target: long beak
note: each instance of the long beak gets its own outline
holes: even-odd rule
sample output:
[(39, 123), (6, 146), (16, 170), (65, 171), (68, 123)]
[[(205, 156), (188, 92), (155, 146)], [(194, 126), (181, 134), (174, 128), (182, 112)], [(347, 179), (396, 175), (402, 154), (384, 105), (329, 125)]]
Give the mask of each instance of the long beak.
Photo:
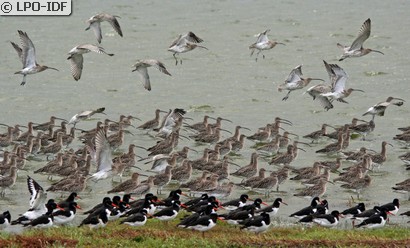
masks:
[(384, 53), (380, 51), (376, 50), (371, 50), (372, 52), (376, 52), (384, 55)]
[(392, 98), (398, 100), (405, 102), (406, 101), (400, 98)]
[(191, 150), (197, 153), (198, 153), (198, 151), (194, 149), (188, 147), (188, 150)]
[(56, 117), (54, 118), (56, 119), (68, 122), (67, 120), (62, 118)]
[(269, 206), (267, 203), (263, 202), (260, 204), (267, 206)]
[(137, 117), (132, 116), (129, 118), (133, 119), (137, 119), (135, 120), (143, 121), (141, 119)]
[(317, 78), (311, 78), (312, 81), (317, 80), (317, 81), (321, 81), (325, 82), (325, 80)]
[(130, 134), (134, 136), (135, 135), (131, 132), (127, 130), (123, 130), (123, 132)]
[[(138, 168), (136, 169), (143, 170), (139, 167), (134, 165), (134, 166), (131, 167), (136, 168)], [(146, 176), (145, 174), (144, 176)], [(140, 173), (140, 175), (141, 175), (141, 174)], [(148, 177), (148, 176), (147, 175), (147, 177)]]
[(392, 147), (395, 147), (390, 143), (386, 143)]
[(298, 141), (295, 141), (299, 144), (303, 144), (308, 146), (311, 147), (311, 145), (307, 143)]
[(225, 131), (231, 134), (233, 133), (228, 130), (220, 128), (217, 129), (224, 131)]
[[(290, 132), (287, 133), (290, 135), (294, 135), (292, 136), (298, 137), (298, 135)], [(298, 143), (299, 143), (299, 142), (298, 141)]]
[(242, 127), (241, 125), (240, 129), (244, 129), (250, 131), (252, 130), (246, 127)]
[(286, 44), (278, 42), (276, 44), (286, 45)]
[(282, 201), (281, 200), (281, 204), (288, 205), (288, 204)]
[(222, 120), (232, 123), (232, 121), (224, 118), (219, 118)]
[(216, 118), (208, 116), (209, 119), (216, 120)]
[(86, 28), (85, 31), (89, 30), (90, 28), (90, 26)]
[(1, 126), (11, 127), (9, 125), (0, 123)]
[(299, 147), (297, 149), (301, 150), (305, 152), (307, 151)]
[(209, 50), (209, 49), (203, 46), (199, 45), (196, 46), (204, 49)]
[(356, 91), (365, 92), (365, 91), (358, 89), (353, 89), (351, 90)]
[(294, 124), (290, 121), (282, 118), (278, 118), (281, 122), (282, 120), (282, 123), (286, 122), (290, 124), (291, 125), (292, 125)]

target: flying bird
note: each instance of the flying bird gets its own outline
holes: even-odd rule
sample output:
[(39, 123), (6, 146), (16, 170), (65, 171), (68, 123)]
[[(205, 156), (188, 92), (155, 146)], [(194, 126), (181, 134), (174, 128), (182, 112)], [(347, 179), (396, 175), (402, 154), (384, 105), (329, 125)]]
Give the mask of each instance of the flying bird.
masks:
[[(266, 33), (270, 31), (270, 29), (268, 29), (263, 32), (255, 35), (256, 38), (257, 36), (257, 41), (248, 47), (251, 49), (251, 56), (254, 54), (255, 50), (259, 50), (258, 51), (255, 59), (257, 62), (258, 56), (263, 50), (269, 50), (273, 48), (278, 44), (285, 45), (284, 43), (273, 41), (269, 40), (269, 39)], [(265, 56), (266, 55), (262, 54), (263, 58), (265, 58)]]
[(288, 90), (288, 92), (286, 96), (282, 99), (284, 101), (288, 99), (290, 93), (295, 90), (304, 88), (305, 87), (313, 80), (317, 80), (324, 81), (323, 79), (309, 78), (303, 78), (302, 72), (301, 69), (302, 65), (298, 65), (297, 67), (293, 69), (287, 78), (284, 83), (278, 86), (278, 91), (280, 92), (283, 90)]
[(30, 38), (28, 37), (27, 33), (20, 30), (18, 30), (19, 38), (20, 36), (21, 47), (15, 43), (11, 42), (12, 45), (16, 51), (23, 65), (23, 69), (14, 73), (23, 75), (23, 79), (21, 85), (25, 85), (26, 81), (26, 76), (29, 74), (33, 74), (41, 72), (45, 70), (50, 69), (58, 71), (58, 69), (50, 67), (43, 65), (39, 65), (36, 61), (36, 54), (34, 45)]
[(380, 51), (375, 50), (368, 48), (363, 48), (363, 43), (369, 38), (371, 30), (371, 22), (370, 18), (363, 23), (361, 28), (357, 37), (350, 46), (344, 46), (337, 42), (337, 46), (343, 50), (343, 54), (341, 58), (338, 60), (341, 61), (345, 59), (345, 58), (354, 57), (360, 57), (366, 55), (371, 52), (376, 52), (384, 55), (385, 54)]
[(115, 54), (106, 53), (104, 49), (104, 48), (90, 44), (83, 44), (75, 47), (70, 50), (68, 54), (70, 56), (66, 59), (71, 61), (71, 72), (73, 77), (77, 82), (81, 77), (81, 76), (83, 68), (83, 54), (91, 52), (95, 52), (101, 54), (105, 54), (109, 56), (113, 56)]
[(100, 13), (91, 17), (87, 22), (90, 25), (84, 30), (88, 30), (91, 28), (93, 31), (96, 37), (99, 44), (100, 44), (102, 39), (101, 26), (101, 22), (105, 21), (109, 22), (116, 32), (123, 38), (123, 34), (120, 26), (116, 18), (119, 18), (119, 16), (116, 16), (104, 13)]
[[(192, 32), (189, 32), (183, 35), (181, 34), (172, 42), (173, 43), (169, 46), (168, 51), (173, 52), (173, 56), (176, 62), (176, 66), (178, 64), (178, 60), (176, 56), (176, 54), (183, 53), (190, 51), (198, 47), (208, 50), (209, 49), (205, 47), (197, 44), (203, 42), (203, 40), (197, 36)], [(182, 64), (182, 59), (180, 59), (180, 64)]]
[[(380, 116), (384, 116), (384, 113), (387, 107), (391, 104), (398, 106), (402, 106), (404, 101), (403, 99), (399, 98), (391, 97), (391, 96), (387, 98), (385, 102), (381, 102), (369, 108), (363, 115), (363, 116), (368, 115), (372, 115), (372, 120), (374, 120), (375, 116), (376, 115)], [(394, 100), (399, 100), (399, 102), (391, 102)]]
[(150, 79), (147, 68), (152, 66), (157, 69), (161, 72), (167, 75), (171, 76), (171, 75), (167, 70), (164, 64), (161, 62), (157, 60), (153, 59), (149, 59), (145, 60), (138, 60), (136, 64), (132, 66), (136, 68), (132, 70), (132, 72), (137, 71), (139, 72), (143, 81), (144, 88), (148, 90), (149, 91), (151, 90), (151, 86)]

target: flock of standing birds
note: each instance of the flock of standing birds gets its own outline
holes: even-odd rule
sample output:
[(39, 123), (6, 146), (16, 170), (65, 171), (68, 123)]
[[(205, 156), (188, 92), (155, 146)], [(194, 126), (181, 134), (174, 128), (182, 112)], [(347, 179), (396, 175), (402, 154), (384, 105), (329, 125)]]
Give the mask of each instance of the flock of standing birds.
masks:
[[(81, 130), (76, 125), (81, 121), (88, 120), (96, 114), (104, 114), (105, 108), (80, 112), (68, 120), (52, 116), (49, 121), (41, 124), (30, 122), (25, 126), (21, 125), (7, 126), (7, 132), (0, 136), (0, 145), (3, 149), (3, 159), (0, 165), (2, 196), (15, 184), (18, 170), (22, 170), (31, 159), (48, 162), (33, 172), (61, 178), (45, 190), (30, 176), (26, 177), (30, 195), (29, 210), (11, 222), (11, 213), (7, 211), (0, 215), (0, 228), (19, 224), (36, 227), (47, 227), (71, 223), (81, 205), (76, 202), (79, 194), (100, 180), (119, 178), (120, 182), (106, 194), (124, 194), (103, 198), (101, 203), (84, 213), (89, 215), (82, 221), (80, 226), (101, 227), (111, 220), (121, 218), (120, 223), (135, 226), (143, 226), (150, 217), (166, 222), (176, 218), (181, 208), (192, 214), (183, 218), (177, 227), (206, 231), (214, 227), (218, 218), (256, 233), (266, 231), (271, 223), (271, 219), (285, 202), (277, 197), (270, 206), (258, 198), (252, 200), (245, 193), (238, 199), (222, 202), (216, 198), (227, 198), (235, 187), (253, 191), (266, 197), (272, 192), (280, 193), (279, 186), (289, 180), (302, 182), (307, 187), (295, 192), (294, 196), (313, 198), (310, 205), (290, 215), (299, 219), (299, 223), (314, 223), (327, 227), (336, 227), (340, 217), (351, 218), (355, 227), (375, 228), (384, 226), (390, 214), (397, 215), (400, 205), (398, 199), (367, 209), (363, 202), (342, 211), (334, 210), (329, 213), (329, 202), (325, 199), (319, 199), (325, 194), (328, 183), (343, 182), (340, 187), (357, 192), (357, 198), (372, 182), (371, 173), (378, 171), (387, 158), (387, 145), (393, 145), (383, 140), (380, 153), (364, 147), (357, 151), (347, 151), (352, 134), (359, 134), (363, 140), (375, 129), (375, 116), (383, 116), (388, 105), (402, 106), (405, 100), (395, 97), (388, 97), (386, 101), (373, 105), (362, 116), (372, 115), (370, 122), (353, 117), (352, 122), (338, 127), (325, 123), (320, 130), (302, 136), (312, 142), (291, 141), (291, 136), (299, 136), (284, 129), (281, 125), (293, 126), (291, 121), (277, 117), (251, 135), (240, 134), (241, 130), (252, 131), (248, 128), (237, 125), (232, 136), (222, 140), (221, 131), (231, 133), (222, 127), (222, 122), (230, 120), (221, 117), (215, 118), (205, 115), (203, 121), (193, 124), (187, 123), (186, 111), (180, 108), (171, 109), (167, 112), (156, 109), (155, 118), (137, 126), (132, 124), (138, 117), (121, 115), (118, 121), (107, 119), (98, 122), (92, 130)], [(340, 66), (323, 61), (331, 84), (324, 83), (312, 86), (305, 91), (327, 111), (332, 109), (335, 101), (347, 104), (346, 98), (353, 92), (361, 89), (346, 88), (348, 75)], [(59, 70), (37, 63), (34, 45), (27, 33), (18, 30), (21, 45), (11, 42), (23, 65), (23, 69), (15, 73), (23, 75), (22, 85), (26, 84), (26, 76), (49, 69)], [(297, 158), (298, 150), (314, 146), (322, 139), (336, 140), (315, 152), (338, 156), (335, 160), (317, 161), (310, 167), (297, 168), (291, 165)], [(81, 44), (68, 51), (72, 75), (75, 80), (81, 79), (84, 61), (83, 54), (93, 52), (113, 56), (102, 47), (91, 44)], [(363, 43), (370, 37), (371, 22), (368, 18), (363, 24), (357, 37), (350, 46), (336, 45), (344, 51), (340, 61), (347, 58), (364, 56), (372, 52), (384, 53), (363, 47)], [(204, 41), (192, 32), (177, 36), (168, 49), (173, 55), (176, 65), (183, 62), (177, 55), (199, 48), (208, 49), (198, 44)], [(288, 91), (283, 100), (287, 100), (292, 91), (305, 88), (311, 81), (323, 79), (313, 78), (304, 78), (300, 65), (293, 69), (283, 84), (278, 86), (278, 91)], [(147, 68), (153, 66), (166, 75), (171, 76), (163, 63), (154, 59), (138, 60), (132, 71), (139, 71), (145, 89), (152, 90)], [(87, 22), (100, 44), (102, 39), (101, 23), (107, 20), (119, 35), (124, 36), (116, 17), (103, 13), (91, 17)], [(121, 150), (126, 135), (132, 134), (131, 128), (143, 130), (157, 142), (150, 148), (130, 144), (127, 153)], [(256, 35), (257, 41), (249, 47), (252, 56), (256, 50), (256, 62), (260, 53), (282, 43), (270, 40), (266, 31)], [(249, 164), (242, 166), (232, 162), (244, 148), (245, 140), (254, 142)], [(176, 151), (179, 140), (194, 140), (198, 146), (209, 144), (203, 151), (201, 158), (189, 159), (189, 151), (199, 153), (195, 148), (186, 146)], [(57, 202), (53, 199), (47, 199), (47, 191), (71, 193), (66, 200)], [(410, 142), (410, 127), (403, 127), (398, 135), (392, 139)], [(393, 190), (410, 192), (410, 179), (395, 184)], [(153, 194), (155, 187), (158, 195), (162, 194), (163, 187), (174, 188), (164, 200)], [(398, 157), (410, 168), (410, 152)], [(147, 157), (136, 156), (135, 148), (145, 150)], [(261, 159), (279, 168), (273, 171), (274, 166), (259, 166)], [(78, 150), (73, 150), (72, 142), (82, 143)], [(122, 173), (131, 174), (130, 179), (122, 181)], [(342, 167), (342, 160), (350, 161), (351, 165)], [(234, 183), (231, 177), (242, 178), (240, 182)], [(330, 182), (330, 173), (334, 173), (338, 176)], [(140, 182), (140, 176), (147, 176), (146, 180)], [(141, 171), (130, 173), (133, 167)], [(191, 192), (191, 196), (186, 195), (182, 190)], [(167, 114), (161, 120), (161, 111)], [(202, 174), (193, 179), (199, 170)], [(231, 166), (241, 167), (232, 171)], [(327, 132), (328, 128), (333, 128), (334, 132)], [(146, 164), (152, 168), (142, 169)], [(143, 198), (132, 201), (135, 196)], [(61, 125), (56, 124), (56, 120), (61, 120)], [(410, 216), (410, 211), (401, 214)], [(24, 133), (21, 128), (28, 128)], [(186, 201), (181, 203), (184, 196)]]

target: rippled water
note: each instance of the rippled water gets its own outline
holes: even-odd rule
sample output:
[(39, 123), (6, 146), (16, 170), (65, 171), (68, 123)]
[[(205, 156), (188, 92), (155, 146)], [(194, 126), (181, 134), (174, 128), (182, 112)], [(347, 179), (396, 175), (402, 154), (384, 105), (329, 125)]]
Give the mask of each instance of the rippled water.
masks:
[[(326, 2), (308, 1), (187, 1), (178, 1), (165, 5), (160, 1), (141, 2), (123, 1), (116, 3), (109, 1), (73, 1), (73, 15), (66, 17), (0, 17), (1, 41), (0, 84), (1, 122), (9, 124), (25, 124), (29, 121), (44, 122), (52, 115), (67, 118), (82, 110), (105, 106), (108, 118), (117, 119), (120, 114), (133, 114), (144, 120), (152, 119), (155, 108), (167, 109), (176, 107), (192, 110), (186, 115), (199, 122), (205, 113), (194, 110), (199, 106), (209, 105), (213, 116), (221, 116), (232, 120), (234, 124), (224, 123), (222, 127), (232, 131), (235, 125), (245, 126), (255, 131), (278, 116), (291, 120), (295, 125), (285, 128), (301, 136), (318, 129), (322, 123), (340, 125), (351, 121), (352, 117), (359, 117), (371, 106), (392, 96), (408, 99), (408, 50), (410, 39), (406, 24), (410, 22), (408, 14), (410, 7), (408, 1), (360, 1)], [(335, 108), (326, 113), (302, 91), (294, 91), (286, 102), (281, 100), (285, 94), (277, 92), (276, 88), (296, 65), (303, 64), (304, 76), (328, 79), (322, 60), (339, 64), (349, 75), (348, 85), (366, 92), (354, 92), (348, 100), (350, 104), (335, 104)], [(121, 16), (120, 22), (125, 37), (119, 37), (107, 23), (102, 23), (103, 37), (102, 46), (115, 57), (86, 53), (82, 78), (77, 83), (72, 79), (66, 54), (75, 44), (96, 43), (93, 33), (85, 31), (85, 21), (92, 15), (102, 11)], [(391, 187), (409, 176), (397, 155), (406, 152), (399, 143), (393, 142), (394, 148), (388, 147), (388, 159), (381, 169), (383, 176), (374, 176), (372, 187), (362, 193), (367, 206), (389, 202), (396, 197), (402, 201), (402, 209), (407, 210), (410, 206), (406, 195), (392, 192)], [(408, 125), (409, 109), (406, 102), (402, 107), (389, 107), (385, 117), (376, 117), (376, 128), (368, 141), (352, 140), (349, 150), (364, 146), (378, 151), (383, 140), (391, 141), (399, 127)], [(60, 72), (48, 71), (28, 76), (26, 86), (20, 87), (21, 76), (12, 74), (22, 67), (8, 41), (18, 41), (17, 29), (26, 31), (36, 46), (38, 63), (58, 68)], [(0, 200), (1, 210), (11, 209), (13, 218), (27, 209), (28, 194), (25, 182), (27, 175), (33, 176), (44, 188), (50, 185), (45, 176), (33, 175), (32, 171), (46, 163), (30, 161), (25, 170), (19, 172), (18, 181), (12, 192)], [(341, 52), (336, 46), (337, 41), (349, 46), (366, 18), (372, 19), (372, 34), (364, 46), (383, 51), (386, 55), (370, 54), (361, 58), (337, 62)], [(210, 51), (197, 49), (181, 56), (184, 64), (175, 66), (173, 57), (166, 49), (176, 34), (193, 31), (206, 42), (202, 43)], [(138, 74), (131, 72), (131, 65), (140, 58), (155, 58), (165, 63), (173, 77), (166, 76), (153, 69), (150, 70), (152, 92), (144, 91)], [(247, 47), (255, 41), (253, 35), (270, 28), (269, 37), (287, 44), (263, 53), (267, 56), (256, 63)], [(292, 197), (294, 190), (303, 187), (298, 183), (288, 181), (281, 188), (288, 193), (278, 194), (290, 205), (281, 208), (279, 216), (285, 216), (308, 204), (309, 200)], [(89, 184), (90, 193), (82, 193), (81, 205), (86, 208), (98, 202), (112, 186), (110, 180)], [(341, 189), (338, 185), (328, 185), (327, 198), (332, 209), (344, 209), (352, 193)], [(313, 161), (326, 159), (313, 153), (327, 143), (322, 143), (300, 153), (294, 167), (311, 166)], [(134, 136), (127, 136), (123, 149), (130, 143), (145, 146), (153, 145), (154, 141), (133, 129)], [(249, 163), (252, 142), (247, 141), (241, 158), (235, 159), (236, 163), (243, 165)], [(77, 126), (84, 129), (94, 127), (95, 122), (84, 122)], [(243, 190), (237, 188), (231, 197), (237, 197)], [(178, 149), (185, 145), (193, 142), (181, 141)], [(394, 222), (405, 223), (404, 219), (396, 217)], [(190, 152), (191, 159), (201, 156)], [(49, 193), (49, 197), (59, 197), (59, 194)], [(260, 161), (261, 166), (269, 167), (266, 162)], [(284, 217), (284, 222), (295, 222)], [(137, 164), (148, 169), (150, 165)], [(73, 148), (81, 146), (78, 141)], [(269, 202), (278, 195), (273, 194)]]

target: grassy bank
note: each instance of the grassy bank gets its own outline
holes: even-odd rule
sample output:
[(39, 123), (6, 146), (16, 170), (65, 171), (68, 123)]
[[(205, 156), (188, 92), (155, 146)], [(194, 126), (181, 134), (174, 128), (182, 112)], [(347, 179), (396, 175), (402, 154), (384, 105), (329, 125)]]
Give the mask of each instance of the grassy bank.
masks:
[(87, 227), (66, 227), (52, 228), (45, 230), (28, 230), (20, 234), (8, 234), (3, 232), (0, 236), (0, 247), (115, 247), (241, 247), (247, 247), (251, 246), (258, 247), (271, 246), (280, 247), (315, 247), (319, 246), (328, 247), (405, 247), (410, 245), (410, 229), (399, 227), (387, 227), (375, 230), (351, 230), (329, 229), (318, 227), (309, 228), (295, 227), (271, 227), (268, 232), (258, 235), (246, 232), (228, 224), (219, 222), (215, 228), (205, 233), (205, 239), (201, 233), (189, 230), (175, 228), (176, 221), (165, 224), (157, 220), (149, 220), (145, 226), (137, 228), (118, 224), (118, 222), (109, 223), (104, 229), (91, 230)]

